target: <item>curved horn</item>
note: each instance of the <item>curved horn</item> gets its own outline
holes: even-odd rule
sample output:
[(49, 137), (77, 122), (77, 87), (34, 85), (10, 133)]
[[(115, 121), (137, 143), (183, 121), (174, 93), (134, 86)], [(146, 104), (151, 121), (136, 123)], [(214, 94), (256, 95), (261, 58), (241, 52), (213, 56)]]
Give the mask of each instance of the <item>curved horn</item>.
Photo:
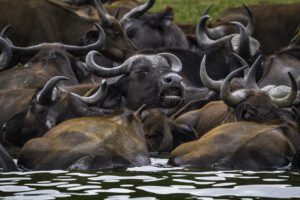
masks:
[(75, 56), (81, 56), (85, 55), (89, 52), (93, 50), (99, 50), (104, 48), (106, 40), (106, 35), (102, 27), (97, 24), (95, 24), (95, 26), (97, 30), (99, 35), (98, 34), (98, 39), (95, 43), (86, 45), (84, 46), (63, 45), (60, 46), (67, 51), (69, 53)]
[(200, 20), (197, 25), (196, 30), (196, 39), (199, 46), (203, 48), (207, 48), (219, 43), (227, 40), (228, 39), (233, 37), (235, 35), (227, 35), (215, 40), (211, 39), (207, 34), (208, 29), (207, 31), (206, 23), (207, 21), (210, 17), (209, 15), (205, 15), (201, 17)]
[[(206, 30), (207, 34), (210, 38), (214, 38), (215, 39), (220, 38), (226, 35), (225, 33), (226, 29), (226, 26), (222, 25), (219, 26), (211, 28), (208, 28), (207, 26)], [(210, 11), (213, 5), (211, 2), (206, 8), (204, 11), (203, 15), (209, 15), (209, 11)]]
[(261, 54), (255, 61), (248, 72), (245, 78), (245, 87), (248, 89), (259, 89), (259, 88), (256, 82), (256, 75), (257, 67), (258, 67), (262, 57)]
[(144, 104), (141, 106), (135, 111), (134, 116), (139, 119), (141, 120), (142, 119), (142, 115), (143, 111), (145, 111), (147, 107), (147, 106), (148, 105)]
[[(242, 66), (245, 66), (249, 64), (240, 56), (234, 52), (232, 52), (232, 55), (240, 62)], [(249, 72), (249, 70), (247, 67), (244, 71), (244, 82), (246, 78), (246, 77)]]
[(148, 0), (148, 2), (132, 9), (131, 11), (124, 15), (120, 21), (121, 23), (127, 19), (132, 18), (138, 18), (144, 14), (146, 12), (155, 4), (155, 0)]
[(94, 58), (96, 56), (102, 56), (101, 54), (96, 51), (90, 51), (86, 57), (86, 64), (88, 68), (89, 71), (97, 76), (105, 78), (112, 77), (128, 73), (129, 69), (128, 64), (129, 63), (125, 61), (122, 65), (112, 68), (108, 68), (102, 67), (96, 64)]
[(251, 35), (253, 35), (253, 34), (255, 30), (255, 19), (252, 12), (249, 7), (245, 4), (243, 4), (243, 6), (245, 9), (249, 18), (249, 20), (246, 27), (247, 32)]
[(4, 38), (5, 40), (7, 37), (7, 33), (11, 27), (11, 25), (8, 25), (6, 26), (2, 29), (0, 33), (0, 37)]
[(211, 17), (209, 15), (205, 15), (201, 17), (199, 23), (197, 24), (196, 31), (196, 39), (199, 46), (204, 47), (211, 46), (215, 44), (216, 42), (208, 37), (207, 33), (206, 32), (206, 24), (207, 20)]
[[(238, 27), (240, 32), (239, 36), (237, 36), (233, 37), (232, 43), (232, 47), (235, 52), (243, 57), (247, 57), (251, 56), (250, 43), (250, 37), (248, 33), (247, 32), (246, 28), (241, 23), (235, 21), (229, 23), (232, 24)], [(239, 44), (236, 44), (237, 43)]]
[(118, 19), (120, 14), (121, 8), (118, 8), (114, 15), (114, 18), (117, 19)]
[(110, 16), (110, 15), (103, 6), (101, 0), (94, 0), (94, 4), (98, 13), (99, 16), (103, 24), (109, 25), (112, 23), (110, 23), (112, 16)]
[(79, 95), (74, 93), (69, 93), (73, 96), (77, 98), (83, 102), (92, 105), (100, 105), (102, 104), (104, 99), (105, 99), (107, 93), (108, 85), (107, 81), (105, 79), (103, 80), (102, 81), (101, 85), (98, 89), (94, 94), (88, 97), (82, 96)]
[(237, 93), (233, 94), (230, 89), (230, 82), (233, 77), (239, 72), (245, 69), (250, 66), (246, 66), (239, 68), (233, 71), (227, 76), (223, 82), (222, 86), (221, 87), (220, 98), (228, 105), (234, 107), (238, 105), (245, 97), (245, 94), (243, 93)]
[(30, 56), (35, 54), (43, 48), (47, 47), (56, 48), (61, 48), (68, 52), (69, 53), (75, 56), (83, 56), (85, 55), (92, 50), (99, 49), (100, 49), (104, 46), (106, 38), (103, 30), (99, 25), (95, 24), (95, 25), (99, 32), (99, 36), (97, 41), (95, 43), (83, 46), (65, 45), (66, 44), (56, 43), (44, 43), (28, 47), (19, 47), (12, 45), (11, 46), (13, 53), (19, 55), (25, 55)]
[(40, 104), (45, 105), (47, 105), (51, 103), (52, 101), (52, 96), (53, 90), (57, 83), (62, 80), (68, 80), (70, 79), (64, 76), (55, 76), (49, 80), (38, 94), (37, 96), (37, 100)]
[(170, 64), (172, 68), (172, 71), (179, 72), (182, 70), (182, 64), (179, 58), (173, 54), (169, 53), (160, 53), (157, 55), (164, 57)]
[(240, 56), (234, 52), (231, 53), (236, 57), (234, 58), (238, 58), (236, 59), (244, 66), (249, 64)]
[(203, 15), (209, 15), (209, 13), (212, 7), (213, 7), (213, 3), (209, 3), (209, 4), (205, 9)]
[(8, 42), (9, 41), (7, 41), (1, 37), (0, 38), (0, 46), (2, 53), (1, 51), (0, 62), (0, 70), (3, 70), (9, 67), (10, 62), (11, 64), (12, 54), (12, 50)]
[(200, 76), (201, 80), (205, 87), (206, 87), (211, 90), (218, 92), (220, 92), (222, 83), (223, 82), (219, 80), (219, 81), (212, 80), (208, 75), (206, 69), (206, 55), (204, 55), (204, 56), (201, 63), (200, 70)]
[(291, 106), (297, 96), (297, 83), (295, 79), (289, 71), (288, 74), (291, 81), (291, 85), (292, 85), (290, 93), (286, 96), (282, 98), (276, 98), (272, 96), (270, 96), (271, 99), (273, 103), (275, 103), (278, 107), (283, 108)]

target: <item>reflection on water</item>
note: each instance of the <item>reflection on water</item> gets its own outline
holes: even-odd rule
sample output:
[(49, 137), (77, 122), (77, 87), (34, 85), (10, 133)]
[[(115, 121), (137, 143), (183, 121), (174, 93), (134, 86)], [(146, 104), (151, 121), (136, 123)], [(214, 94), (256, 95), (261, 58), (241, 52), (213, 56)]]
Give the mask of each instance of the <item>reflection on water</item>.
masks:
[(262, 171), (258, 172), (248, 171), (205, 171), (175, 167), (166, 167), (166, 159), (152, 158), (152, 166), (138, 167), (104, 171), (90, 171), (74, 172), (58, 170), (50, 171), (26, 172), (17, 172), (1, 173), (0, 184), (0, 196), (6, 199), (53, 199), (57, 198), (80, 199), (89, 199), (92, 197), (99, 199), (145, 199), (147, 200), (160, 199), (232, 199), (236, 198), (255, 199), (259, 197), (272, 199), (277, 198), (300, 198), (300, 177), (299, 172), (277, 171)]

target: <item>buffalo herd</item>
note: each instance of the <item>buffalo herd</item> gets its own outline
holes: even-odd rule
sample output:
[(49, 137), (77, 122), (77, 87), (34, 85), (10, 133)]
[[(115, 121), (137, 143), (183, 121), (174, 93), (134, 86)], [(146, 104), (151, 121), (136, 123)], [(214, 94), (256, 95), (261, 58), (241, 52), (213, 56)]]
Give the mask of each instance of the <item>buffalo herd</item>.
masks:
[(1, 50), (0, 61), (0, 167), (3, 171), (64, 169), (69, 170), (92, 170), (145, 165), (151, 164), (150, 156), (152, 152), (169, 152), (168, 165), (192, 167), (202, 169), (243, 169), (247, 170), (296, 169), (300, 167), (300, 95), (296, 93), (300, 87), (300, 3), (247, 5), (228, 9), (212, 20), (209, 14), (213, 7), (208, 4), (197, 24), (190, 26), (194, 32), (191, 36), (181, 25), (174, 22), (174, 13), (171, 7), (157, 13), (149, 12), (156, 0), (139, 1), (135, 0), (0, 0), (0, 46)]

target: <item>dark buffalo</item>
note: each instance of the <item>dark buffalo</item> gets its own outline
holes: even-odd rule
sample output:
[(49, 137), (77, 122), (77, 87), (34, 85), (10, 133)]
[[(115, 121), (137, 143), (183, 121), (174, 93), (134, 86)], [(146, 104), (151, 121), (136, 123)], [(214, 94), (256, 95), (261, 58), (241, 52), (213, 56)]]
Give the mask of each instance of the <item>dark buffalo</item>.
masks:
[(126, 113), (115, 119), (96, 117), (90, 117), (78, 118), (66, 121), (55, 127), (48, 132), (41, 138), (34, 139), (25, 144), (22, 149), (18, 164), (30, 169), (37, 170), (51, 170), (55, 169), (82, 170), (93, 170), (107, 168), (112, 168), (130, 166), (139, 166), (151, 164), (141, 125), (132, 113)]
[(177, 25), (173, 21), (173, 10), (168, 7), (165, 11), (158, 13), (148, 14), (144, 14), (155, 4), (155, 0), (149, 0), (148, 2), (133, 9), (125, 15), (124, 15), (120, 21), (124, 30), (130, 39), (131, 39), (138, 49), (158, 48), (167, 47), (171, 48), (172, 47), (187, 49), (189, 46), (186, 37)]
[(233, 27), (228, 26), (228, 22), (234, 21), (238, 21), (246, 25), (250, 25), (249, 30), (253, 33), (252, 36), (258, 40), (261, 44), (263, 53), (268, 55), (288, 45), (295, 33), (300, 22), (299, 12), (300, 8), (300, 3), (293, 3), (291, 4), (273, 4), (257, 5), (249, 6), (249, 8), (244, 9), (244, 7), (232, 8), (228, 9), (218, 16), (217, 20), (213, 23), (213, 27), (217, 27), (214, 32), (216, 31), (218, 36), (222, 36), (236, 31)]
[[(122, 19), (119, 21), (114, 17), (109, 14), (100, 2), (97, 2), (97, 9), (100, 17), (102, 21), (102, 25), (106, 34), (112, 36), (111, 43), (107, 38), (108, 42), (107, 46), (110, 46), (110, 43), (115, 44), (115, 42), (121, 40), (118, 38), (124, 37), (124, 34), (129, 37), (132, 42), (133, 42), (135, 47), (127, 48), (127, 53), (125, 50), (121, 53), (119, 49), (118, 52), (116, 52), (118, 48), (115, 49), (114, 55), (120, 55), (114, 58), (120, 60), (120, 58), (127, 58), (135, 52), (136, 50), (135, 46), (139, 49), (150, 48), (169, 47), (188, 48), (188, 44), (186, 39), (184, 35), (180, 29), (173, 23), (172, 11), (169, 9), (162, 13), (143, 15), (146, 11), (152, 7), (155, 1), (153, 0), (149, 0), (148, 2), (131, 10), (128, 14), (124, 15)], [(96, 38), (94, 32), (89, 32), (83, 40), (85, 44), (95, 40)], [(110, 55), (106, 55), (107, 53), (111, 54), (111, 52), (103, 52), (103, 56), (111, 57)], [(122, 45), (121, 43), (118, 45)]]
[[(10, 38), (13, 43), (19, 46), (28, 46), (38, 44), (44, 42), (61, 42), (74, 45), (79, 43), (80, 39), (86, 34), (90, 37), (94, 24), (101, 22), (97, 19), (87, 19), (80, 17), (75, 13), (72, 10), (63, 8), (50, 1), (44, 0), (40, 1), (32, 0), (24, 2), (3, 0), (0, 3), (5, 5), (1, 11), (0, 27), (4, 27), (10, 24), (14, 27), (13, 31), (7, 34), (7, 37)], [(115, 28), (115, 26), (103, 26), (107, 37), (104, 50), (101, 47), (96, 50), (102, 50), (102, 53), (113, 59), (123, 60), (133, 54), (135, 48), (121, 28)], [(98, 32), (96, 29), (91, 36), (98, 40)], [(5, 12), (7, 7), (15, 8), (15, 12)], [(100, 15), (103, 24), (107, 24), (103, 20)], [(98, 3), (96, 0), (96, 6)], [(80, 42), (81, 44), (85, 42)]]
[[(8, 36), (16, 45), (27, 46), (44, 42), (61, 42), (69, 44), (76, 44), (81, 36), (85, 34), (87, 31), (92, 29), (96, 21), (83, 18), (77, 15), (69, 10), (61, 8), (47, 0), (43, 0), (39, 1), (35, 0), (22, 1), (14, 0), (1, 0), (0, 4), (6, 6), (1, 6), (0, 11), (1, 15), (0, 20), (0, 27), (3, 27), (10, 23), (14, 27), (14, 31), (8, 34)], [(14, 9), (14, 12), (9, 12), (7, 8)]]
[(221, 99), (230, 107), (230, 111), (227, 116), (226, 120), (232, 123), (223, 124), (208, 132), (203, 136), (199, 140), (181, 145), (172, 152), (169, 163), (177, 165), (190, 165), (200, 167), (234, 169), (247, 169), (256, 170), (270, 168), (275, 168), (287, 166), (292, 160), (299, 147), (300, 136), (297, 129), (297, 125), (290, 113), (282, 108), (290, 107), (297, 95), (297, 85), (295, 79), (290, 75), (292, 85), (292, 89), (286, 96), (279, 98), (270, 95), (263, 90), (259, 90), (256, 84), (248, 84), (246, 89), (238, 90), (234, 92), (230, 92), (230, 82), (238, 70), (229, 75), (224, 81), (221, 86)]
[[(99, 49), (101, 53), (108, 58), (114, 61), (122, 62), (129, 57), (135, 53), (137, 49), (130, 39), (129, 39), (121, 26), (120, 22), (116, 18), (111, 16), (99, 0), (94, 0), (95, 5), (98, 13), (101, 20), (101, 24), (107, 37), (106, 38), (106, 42), (103, 50)], [(96, 31), (93, 30), (86, 33), (85, 35), (81, 40), (80, 44), (85, 45), (93, 43), (98, 39), (98, 35)]]
[[(176, 117), (174, 123), (178, 124), (182, 124), (187, 126), (193, 129), (198, 133), (198, 138), (212, 129), (222, 124), (234, 121), (236, 119), (232, 117), (233, 112), (229, 112), (230, 108), (222, 101), (217, 101), (215, 102), (211, 102), (206, 105), (202, 108), (192, 111)], [(201, 65), (200, 75), (206, 87), (210, 89), (215, 91), (220, 92), (223, 81), (214, 81), (207, 75), (206, 71), (205, 58), (204, 58)], [(260, 58), (259, 57), (245, 76), (242, 85), (247, 88), (258, 88), (255, 78), (255, 74), (256, 70), (259, 66), (260, 62)], [(269, 95), (274, 98), (282, 98), (289, 94), (291, 88), (285, 88), (284, 86), (276, 87), (272, 87), (268, 86), (261, 89)], [(242, 71), (245, 67), (237, 70), (231, 73), (229, 77), (239, 71)], [(231, 83), (231, 89), (233, 88)]]
[(86, 63), (89, 70), (96, 75), (103, 78), (115, 77), (115, 81), (109, 84), (108, 93), (103, 106), (107, 108), (114, 108), (117, 106), (126, 107), (130, 109), (136, 109), (142, 105), (146, 104), (151, 107), (154, 106), (170, 109), (175, 107), (183, 102), (182, 76), (178, 75), (182, 67), (180, 60), (175, 56), (168, 53), (164, 53), (152, 55), (143, 55), (141, 54), (133, 56), (128, 59), (121, 65), (113, 68), (107, 68), (100, 66), (95, 63), (94, 59), (95, 55), (102, 56), (93, 50), (86, 56)]
[(168, 48), (156, 50), (148, 50), (140, 51), (140, 53), (153, 53), (168, 52), (176, 55), (181, 61), (183, 65), (182, 73), (190, 80), (192, 85), (197, 86), (204, 86), (199, 76), (199, 67), (203, 57), (205, 54), (207, 56), (208, 60), (207, 64), (208, 68), (207, 70), (210, 77), (217, 80), (225, 78), (230, 72), (240, 67), (240, 64), (236, 58), (232, 53), (233, 52), (241, 56), (249, 63), (253, 63), (256, 58), (260, 53), (259, 44), (255, 39), (251, 38), (247, 32), (245, 27), (239, 23), (233, 22), (235, 26), (239, 28), (241, 34), (231, 34), (215, 40), (209, 37), (206, 32), (207, 29), (206, 24), (210, 16), (206, 15), (202, 16), (197, 26), (196, 36), (197, 40), (198, 46), (196, 50), (189, 50)]
[[(55, 88), (58, 81), (66, 79), (66, 77), (57, 76), (49, 80), (42, 90), (38, 91), (33, 96), (31, 92), (24, 93), (26, 101), (23, 106), (23, 110), (14, 113), (9, 116), (3, 115), (7, 122), (5, 122), (2, 140), (14, 146), (20, 147), (27, 141), (32, 138), (41, 136), (54, 126), (68, 119), (85, 116), (100, 116), (105, 114), (105, 111), (92, 106), (101, 105), (106, 93), (107, 87), (106, 81), (103, 81), (102, 85), (95, 93), (88, 97), (81, 96), (71, 92), (66, 91), (65, 89)], [(20, 103), (12, 101), (15, 105)], [(10, 108), (12, 112), (15, 109)], [(7, 99), (9, 97), (3, 96)], [(2, 126), (5, 121), (3, 120)]]
[(41, 87), (52, 77), (60, 75), (67, 76), (70, 80), (68, 84), (78, 84), (91, 76), (81, 62), (73, 56), (86, 55), (91, 50), (100, 48), (103, 45), (105, 37), (102, 29), (98, 27), (100, 29), (99, 38), (96, 43), (84, 46), (65, 45), (60, 43), (45, 43), (28, 47), (18, 47), (11, 44), (2, 38), (0, 38), (0, 42), (2, 46), (1, 64), (1, 69), (5, 69), (13, 63), (11, 57), (15, 57), (17, 60), (29, 57), (35, 55), (23, 66), (16, 66), (10, 70), (6, 70), (0, 73), (0, 81), (1, 85), (0, 89), (3, 90), (23, 88), (36, 88)]
[(287, 76), (282, 75), (283, 73), (290, 72), (296, 77), (297, 85), (300, 86), (300, 67), (299, 69), (300, 63), (300, 45), (291, 45), (265, 58), (262, 66), (263, 72), (262, 77), (259, 79), (258, 84), (261, 88), (262, 87), (270, 85), (276, 85), (274, 86), (282, 85), (291, 86), (290, 82)]

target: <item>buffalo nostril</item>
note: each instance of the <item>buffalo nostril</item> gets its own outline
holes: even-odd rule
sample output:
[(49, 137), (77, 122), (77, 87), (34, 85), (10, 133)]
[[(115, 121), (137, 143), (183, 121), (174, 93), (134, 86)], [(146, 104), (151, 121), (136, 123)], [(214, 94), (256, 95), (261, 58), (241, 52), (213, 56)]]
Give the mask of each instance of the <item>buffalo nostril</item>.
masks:
[(164, 82), (169, 83), (173, 80), (169, 77), (164, 77), (164, 80), (163, 78)]

